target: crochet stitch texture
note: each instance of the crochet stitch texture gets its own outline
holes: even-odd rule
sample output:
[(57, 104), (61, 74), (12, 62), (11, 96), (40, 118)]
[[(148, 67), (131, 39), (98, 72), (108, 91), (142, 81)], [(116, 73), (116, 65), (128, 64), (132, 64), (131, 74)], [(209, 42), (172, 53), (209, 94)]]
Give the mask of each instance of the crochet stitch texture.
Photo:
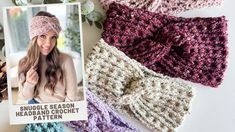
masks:
[(153, 12), (156, 12), (168, 14), (175, 14), (181, 12), (187, 11), (188, 10), (202, 8), (214, 6), (218, 6), (222, 4), (222, 0), (100, 0), (101, 3), (104, 8), (105, 9), (107, 10), (110, 4), (114, 2), (120, 4), (125, 5), (132, 8), (139, 8)]
[(48, 32), (48, 31), (52, 30), (58, 35), (61, 30), (60, 24), (58, 19), (56, 17), (40, 16), (34, 16), (31, 21), (29, 32), (30, 39), (31, 39), (36, 36), (41, 35), (44, 33)]
[(188, 112), (193, 95), (192, 87), (183, 83), (180, 83), (170, 78), (154, 72), (141, 65), (141, 64), (134, 60), (129, 58), (123, 53), (114, 47), (106, 44), (102, 39), (93, 49), (88, 58), (86, 65), (86, 71), (88, 78), (88, 86), (90, 90), (94, 93), (102, 100), (108, 104), (114, 109), (129, 116), (137, 119), (150, 128), (154, 130), (159, 132), (164, 131), (172, 131), (182, 123), (183, 119)]
[(102, 34), (103, 39), (109, 44), (114, 46), (125, 53), (128, 57), (135, 59), (150, 69), (172, 77), (179, 77), (183, 79), (209, 86), (216, 87), (221, 84), (227, 64), (226, 60), (228, 52), (227, 47), (227, 22), (224, 16), (220, 17), (196, 18), (186, 18), (170, 16), (146, 11), (141, 9), (132, 9), (126, 6), (114, 3), (112, 3), (107, 13), (107, 18), (104, 24), (104, 31)]
[(52, 123), (37, 123), (27, 124), (23, 130), (20, 131), (22, 132), (64, 132), (64, 130), (60, 123), (54, 122), (50, 122)]
[(85, 92), (87, 93), (88, 111), (88, 121), (74, 121), (66, 122), (65, 124), (70, 127), (74, 129), (77, 132), (137, 132), (138, 130), (134, 128), (120, 117), (112, 110), (105, 104), (99, 99), (91, 92), (88, 90)]

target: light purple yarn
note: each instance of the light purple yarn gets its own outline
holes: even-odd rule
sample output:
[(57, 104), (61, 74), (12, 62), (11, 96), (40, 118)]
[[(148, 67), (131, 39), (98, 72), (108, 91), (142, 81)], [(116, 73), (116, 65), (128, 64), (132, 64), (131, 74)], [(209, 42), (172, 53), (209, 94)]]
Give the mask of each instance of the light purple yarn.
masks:
[(74, 121), (66, 122), (65, 124), (70, 127), (74, 129), (77, 132), (122, 132), (137, 132), (140, 130), (136, 130), (138, 129), (132, 127), (129, 123), (126, 122), (105, 104), (99, 99), (91, 92), (88, 89), (86, 93), (87, 93), (88, 109), (88, 121)]

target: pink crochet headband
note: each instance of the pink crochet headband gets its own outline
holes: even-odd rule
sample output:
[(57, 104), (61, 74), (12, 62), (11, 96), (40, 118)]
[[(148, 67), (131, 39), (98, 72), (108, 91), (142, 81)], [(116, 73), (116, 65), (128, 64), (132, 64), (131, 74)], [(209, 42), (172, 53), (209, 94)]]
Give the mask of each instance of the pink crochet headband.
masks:
[(31, 23), (29, 33), (30, 39), (34, 38), (36, 36), (41, 35), (51, 30), (52, 30), (58, 35), (61, 30), (60, 24), (58, 19), (56, 17), (40, 16), (35, 16), (34, 18), (33, 16)]
[(125, 53), (128, 57), (135, 59), (150, 69), (164, 74), (169, 76), (176, 77), (214, 87), (216, 87), (222, 82), (224, 73), (227, 66), (227, 61), (226, 61), (228, 53), (227, 45), (228, 41), (227, 34), (227, 22), (224, 16), (220, 17), (196, 18), (187, 18), (177, 17), (150, 12), (142, 9), (132, 8), (115, 3), (111, 4), (107, 13), (107, 18), (104, 24), (104, 31), (102, 35), (103, 39), (109, 44), (114, 46)]
[(120, 4), (125, 5), (132, 8), (140, 8), (153, 12), (159, 12), (169, 14), (173, 14), (185, 11), (192, 9), (201, 8), (205, 7), (216, 6), (221, 5), (222, 1), (223, 0), (100, 0), (101, 3), (103, 7), (107, 10), (110, 4), (114, 2)]

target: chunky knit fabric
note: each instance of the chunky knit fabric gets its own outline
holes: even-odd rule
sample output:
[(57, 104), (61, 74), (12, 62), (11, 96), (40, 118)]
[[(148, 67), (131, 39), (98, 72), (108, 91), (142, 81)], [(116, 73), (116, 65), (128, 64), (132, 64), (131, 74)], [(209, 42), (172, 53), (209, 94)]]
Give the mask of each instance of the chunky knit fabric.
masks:
[(100, 97), (104, 101), (108, 104), (114, 109), (129, 116), (137, 119), (153, 130), (160, 132), (163, 131), (172, 131), (182, 123), (184, 116), (188, 113), (189, 109), (189, 105), (193, 96), (193, 92), (190, 86), (183, 83), (179, 83), (174, 80), (164, 76), (156, 73), (146, 68), (136, 61), (125, 56), (125, 54), (114, 47), (107, 44), (102, 40), (93, 48), (91, 53), (88, 57), (86, 67), (86, 71), (88, 76), (89, 86), (90, 90)]
[(114, 2), (117, 3), (125, 5), (132, 8), (141, 8), (152, 12), (156, 12), (170, 14), (175, 14), (181, 12), (182, 12), (193, 9), (208, 7), (221, 5), (222, 1), (222, 0), (182, 0), (100, 0), (101, 3), (104, 8), (105, 9), (107, 10), (110, 4)]
[(64, 129), (60, 123), (55, 122), (53, 123), (39, 123), (27, 124), (23, 130), (20, 131), (22, 132), (64, 132)]
[(57, 35), (58, 36), (60, 31), (61, 31), (60, 23), (59, 22), (58, 18), (54, 17), (42, 16), (34, 16), (32, 19), (30, 26), (29, 34), (30, 38), (31, 39), (35, 37), (36, 36), (38, 36), (48, 32), (48, 31), (53, 30)]
[(105, 104), (99, 99), (91, 92), (88, 89), (87, 91), (88, 111), (88, 121), (76, 121), (66, 122), (66, 125), (72, 128), (77, 132), (86, 132), (84, 131), (91, 132), (137, 132), (138, 130), (134, 128), (122, 119), (113, 111)]
[(118, 4), (111, 4), (109, 9), (107, 12), (107, 18), (104, 24), (104, 31), (102, 35), (103, 38), (108, 44), (116, 46), (119, 50), (123, 51), (126, 55), (137, 60), (147, 67), (157, 72), (174, 77), (178, 77), (195, 82), (214, 87), (216, 87), (221, 84), (226, 66), (226, 58), (228, 53), (227, 46), (227, 24), (224, 16), (211, 18), (188, 18), (176, 17), (154, 13), (149, 12), (141, 9), (131, 9), (126, 6)]

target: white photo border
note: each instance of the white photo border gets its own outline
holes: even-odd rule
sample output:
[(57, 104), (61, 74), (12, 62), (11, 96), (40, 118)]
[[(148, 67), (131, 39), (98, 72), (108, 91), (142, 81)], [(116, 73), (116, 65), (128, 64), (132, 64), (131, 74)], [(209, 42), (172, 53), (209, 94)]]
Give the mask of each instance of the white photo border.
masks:
[[(69, 102), (49, 103), (34, 104), (14, 105), (12, 99), (12, 91), (10, 78), (10, 74), (7, 74), (8, 93), (9, 111), (10, 123), (11, 125), (16, 124), (38, 123), (53, 122), (72, 121), (83, 120), (87, 120), (88, 118), (87, 110), (86, 89), (86, 83), (84, 63), (84, 56), (83, 35), (82, 27), (81, 10), (81, 6), (80, 2), (75, 2), (73, 3), (66, 3), (42, 5), (40, 5), (17, 6), (18, 8), (24, 7), (28, 8), (35, 7), (43, 7), (59, 5), (78, 5), (79, 9), (79, 18), (80, 36), (81, 50), (82, 68), (83, 80), (82, 78), (83, 90), (83, 94), (84, 100), (80, 101)], [(28, 109), (37, 109), (36, 113), (37, 112), (41, 110), (42, 113), (43, 110), (45, 111), (49, 110), (51, 114), (54, 109), (54, 113), (59, 113), (58, 117), (59, 116), (62, 115), (62, 118), (56, 118), (54, 114), (55, 119), (54, 117), (47, 112), (43, 113), (45, 114), (43, 118), (43, 115), (41, 115), (42, 120), (35, 120), (35, 115), (27, 116), (18, 116), (27, 110)], [(9, 49), (8, 45), (9, 41), (11, 41), (8, 36), (9, 36), (10, 32), (8, 28), (4, 28), (5, 39), (6, 53), (6, 59), (7, 73), (10, 69), (8, 61), (9, 63), (8, 55), (9, 57)], [(16, 6), (11, 6), (12, 7), (4, 7), (3, 9), (3, 13), (4, 27), (8, 27), (7, 16), (7, 9), (12, 8), (16, 8)], [(68, 113), (69, 109), (74, 109), (75, 113)], [(52, 116), (53, 117), (48, 117), (48, 116)]]

